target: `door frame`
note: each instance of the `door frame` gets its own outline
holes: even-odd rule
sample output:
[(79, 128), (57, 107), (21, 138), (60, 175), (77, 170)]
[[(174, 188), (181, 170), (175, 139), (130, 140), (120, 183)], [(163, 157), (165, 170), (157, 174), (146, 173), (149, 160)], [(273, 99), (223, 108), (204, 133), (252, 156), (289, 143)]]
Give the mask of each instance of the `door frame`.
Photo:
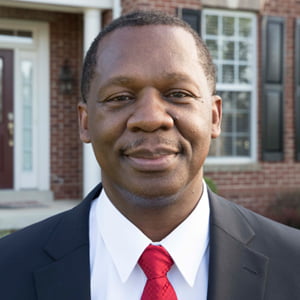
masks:
[[(10, 40), (0, 39), (0, 48), (12, 49), (14, 53), (14, 117), (15, 123), (14, 146), (14, 180), (13, 189), (16, 190), (50, 190), (50, 92), (49, 51), (49, 23), (41, 22), (24, 21), (16, 19), (1, 19), (1, 27), (8, 29), (18, 29), (27, 30), (32, 32), (32, 42), (23, 43)], [(31, 172), (25, 171), (22, 166), (23, 156), (23, 145), (22, 122), (23, 118), (22, 93), (21, 62), (25, 59), (31, 59), (34, 66), (32, 108), (33, 140), (33, 168)]]

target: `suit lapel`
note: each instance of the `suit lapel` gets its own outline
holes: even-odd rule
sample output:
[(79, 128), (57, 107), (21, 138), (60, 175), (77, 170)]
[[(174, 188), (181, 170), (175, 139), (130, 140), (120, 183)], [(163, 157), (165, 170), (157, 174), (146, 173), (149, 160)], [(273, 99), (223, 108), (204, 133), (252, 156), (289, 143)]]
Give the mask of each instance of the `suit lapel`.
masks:
[(89, 211), (92, 200), (98, 196), (102, 187), (99, 185), (85, 198), (81, 204), (65, 214), (54, 230), (44, 249), (45, 253), (49, 256), (50, 262), (48, 265), (38, 270), (34, 273), (34, 277), (36, 285), (37, 300), (66, 300), (70, 299), (75, 300), (90, 300), (90, 274), (89, 251)]
[(255, 238), (255, 233), (239, 210), (231, 203), (209, 192), (211, 211), (210, 238), (210, 258), (209, 277), (208, 300), (254, 300), (259, 300), (263, 299), (265, 285), (267, 272), (268, 258), (261, 254), (251, 249), (251, 243)]

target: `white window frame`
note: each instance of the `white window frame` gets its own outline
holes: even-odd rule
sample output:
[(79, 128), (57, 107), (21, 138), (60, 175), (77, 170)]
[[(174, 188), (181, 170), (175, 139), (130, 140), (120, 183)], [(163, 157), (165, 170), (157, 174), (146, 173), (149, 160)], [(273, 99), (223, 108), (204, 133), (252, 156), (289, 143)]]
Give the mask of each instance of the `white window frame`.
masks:
[[(49, 25), (44, 22), (23, 21), (14, 19), (6, 19), (2, 18), (0, 27), (15, 30), (22, 30), (31, 31), (33, 38), (31, 44), (27, 41), (23, 43), (21, 39), (0, 39), (0, 47), (14, 50), (14, 121), (15, 126), (14, 137), (14, 190), (20, 190), (29, 189), (45, 191), (50, 190), (50, 98), (50, 86), (49, 82), (50, 78), (49, 69)], [(33, 168), (31, 172), (25, 172), (23, 169), (22, 159), (23, 155), (22, 130), (23, 121), (21, 79), (21, 64), (22, 60), (30, 60), (34, 63), (33, 96), (33, 109), (32, 113), (33, 129)]]
[[(229, 91), (233, 92), (242, 91), (247, 91), (251, 92), (251, 99), (250, 122), (250, 155), (246, 157), (238, 156), (229, 156), (215, 157), (209, 156), (206, 160), (206, 164), (209, 165), (246, 164), (253, 163), (257, 161), (257, 78), (255, 78), (251, 85), (245, 84), (235, 84), (217, 83), (217, 91)], [(257, 17), (255, 13), (236, 11), (227, 10), (209, 9), (203, 9), (202, 11), (201, 26), (202, 30), (201, 35), (205, 42), (206, 37), (205, 30), (206, 23), (205, 25), (206, 16), (209, 15), (227, 16), (234, 17), (246, 17), (252, 19), (253, 31), (253, 47), (252, 56), (253, 60), (252, 65), (252, 74), (257, 74)]]

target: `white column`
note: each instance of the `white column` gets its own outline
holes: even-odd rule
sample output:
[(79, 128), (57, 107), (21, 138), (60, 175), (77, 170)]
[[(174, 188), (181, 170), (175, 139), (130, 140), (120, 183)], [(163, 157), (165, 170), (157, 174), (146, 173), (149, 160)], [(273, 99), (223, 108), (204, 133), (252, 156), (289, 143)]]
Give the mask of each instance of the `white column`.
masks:
[(113, 19), (114, 19), (118, 18), (121, 14), (121, 5), (120, 0), (113, 0)]
[[(96, 185), (100, 182), (101, 178), (100, 172), (100, 168), (94, 154), (91, 144), (84, 144), (83, 147), (83, 192), (84, 196)], [(84, 56), (87, 51), (90, 45), (101, 29), (101, 10), (95, 9), (86, 9), (84, 12)]]

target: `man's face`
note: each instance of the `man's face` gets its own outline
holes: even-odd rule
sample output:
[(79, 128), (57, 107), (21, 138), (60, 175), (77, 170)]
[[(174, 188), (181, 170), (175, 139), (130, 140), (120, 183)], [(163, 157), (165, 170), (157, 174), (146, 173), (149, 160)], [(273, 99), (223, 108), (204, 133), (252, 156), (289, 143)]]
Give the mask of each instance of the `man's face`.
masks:
[(217, 96), (211, 96), (211, 91), (200, 63), (195, 42), (191, 34), (179, 27), (160, 25), (129, 27), (115, 30), (101, 41), (97, 54), (97, 63), (91, 85), (87, 103), (79, 105), (80, 131), (82, 141), (91, 142), (97, 159), (101, 167), (103, 184), (109, 195), (116, 195), (115, 191), (129, 195), (133, 198), (149, 201), (148, 205), (162, 198), (177, 198), (187, 190), (192, 192), (202, 185), (202, 167), (209, 150), (210, 140), (218, 136), (220, 131), (221, 101)]

